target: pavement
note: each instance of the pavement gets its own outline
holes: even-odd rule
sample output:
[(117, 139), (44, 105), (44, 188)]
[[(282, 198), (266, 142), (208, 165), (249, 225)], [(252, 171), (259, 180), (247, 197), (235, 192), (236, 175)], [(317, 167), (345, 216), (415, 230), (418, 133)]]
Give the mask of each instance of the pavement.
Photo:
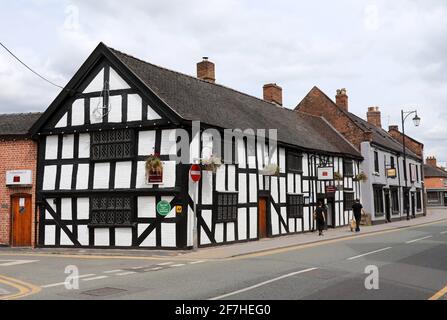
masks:
[(128, 252), (124, 255), (109, 253), (105, 255), (98, 251), (78, 252), (65, 252), (0, 249), (0, 299), (61, 300), (100, 300), (104, 299), (163, 300), (333, 300), (410, 300), (447, 300), (447, 217), (442, 211), (431, 211), (427, 217), (385, 225), (364, 228), (361, 234), (352, 234), (345, 229), (330, 230), (323, 241), (319, 241), (318, 235), (306, 234), (239, 245), (205, 249), (194, 252), (162, 252), (156, 253)]

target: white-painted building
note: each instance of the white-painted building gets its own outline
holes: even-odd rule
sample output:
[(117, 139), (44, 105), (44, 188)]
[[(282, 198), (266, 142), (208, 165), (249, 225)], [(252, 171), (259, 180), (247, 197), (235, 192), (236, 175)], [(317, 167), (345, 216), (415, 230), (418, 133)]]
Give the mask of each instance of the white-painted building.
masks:
[[(194, 213), (198, 219), (198, 237), (200, 246), (212, 246), (311, 231), (314, 229), (313, 212), (318, 201), (328, 204), (328, 227), (348, 226), (352, 215), (352, 201), (360, 196), (360, 183), (354, 179), (360, 172), (361, 154), (323, 119), (283, 108), (274, 103), (274, 96), (265, 101), (216, 84), (212, 78), (200, 74), (200, 68), (211, 63), (207, 60), (199, 64), (199, 79), (152, 65), (100, 44), (33, 128), (33, 133), (39, 144), (37, 195), (40, 207), (39, 244), (44, 247), (141, 248), (185, 249), (193, 247)], [(190, 166), (198, 159), (208, 159), (219, 147), (230, 146), (233, 156), (215, 171), (203, 171), (196, 204), (193, 199), (195, 186), (189, 177)], [(259, 137), (243, 136), (217, 144), (214, 133), (222, 133), (223, 129), (250, 129), (256, 130), (277, 129), (278, 145)], [(156, 177), (160, 181), (150, 180), (153, 173), (146, 168), (148, 157), (155, 155), (162, 161), (163, 169)], [(177, 150), (178, 137), (186, 138), (188, 150)], [(270, 175), (262, 171), (269, 165), (276, 165), (280, 172)], [(178, 163), (172, 158), (186, 154), (187, 163)], [(194, 121), (201, 122), (201, 131), (194, 131)], [(280, 95), (279, 87), (275, 87), (275, 95)], [(225, 151), (222, 158), (229, 158)], [(341, 174), (344, 178), (336, 181)]]

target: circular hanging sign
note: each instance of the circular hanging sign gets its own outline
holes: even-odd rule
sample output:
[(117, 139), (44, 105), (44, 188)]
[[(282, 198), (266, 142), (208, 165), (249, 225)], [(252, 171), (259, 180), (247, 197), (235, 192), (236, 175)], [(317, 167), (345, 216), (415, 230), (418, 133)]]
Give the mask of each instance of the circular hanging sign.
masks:
[(166, 217), (171, 212), (172, 208), (170, 203), (169, 202), (162, 200), (164, 201), (160, 201), (157, 205), (157, 211), (160, 216)]
[(190, 170), (190, 174), (192, 181), (197, 183), (198, 182), (201, 180), (202, 174), (201, 168), (200, 165), (196, 164), (192, 165)]

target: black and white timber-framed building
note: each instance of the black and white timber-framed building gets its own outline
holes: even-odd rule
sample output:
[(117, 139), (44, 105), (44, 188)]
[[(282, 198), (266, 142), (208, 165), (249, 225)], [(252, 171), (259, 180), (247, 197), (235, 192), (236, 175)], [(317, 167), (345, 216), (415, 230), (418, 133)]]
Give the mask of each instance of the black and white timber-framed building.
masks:
[[(329, 228), (348, 225), (352, 216), (351, 208), (353, 200), (360, 197), (360, 184), (355, 178), (360, 172), (361, 154), (324, 119), (284, 108), (274, 103), (256, 98), (214, 83), (213, 79), (199, 79), (153, 65), (112, 49), (101, 43), (82, 66), (32, 129), (33, 136), (38, 142), (37, 199), (39, 208), (39, 247), (185, 249), (193, 247), (194, 212), (193, 185), (189, 177), (190, 164), (200, 158), (207, 158), (216, 147), (205, 129), (214, 129), (221, 133), (224, 129), (278, 129), (278, 147), (271, 162), (279, 167), (279, 175), (264, 176), (261, 172), (267, 164), (269, 143), (255, 138), (256, 144), (252, 149), (246, 138), (224, 141), (222, 145), (230, 143), (234, 152), (232, 163), (225, 163), (215, 172), (204, 171), (199, 186), (197, 208), (199, 245), (203, 247), (258, 240), (263, 237), (274, 237), (314, 230), (312, 214), (318, 201), (327, 203)], [(163, 183), (148, 184), (145, 160), (155, 153), (163, 162)], [(190, 163), (179, 164), (169, 157), (178, 153), (176, 132), (181, 129), (188, 131)], [(163, 200), (169, 202), (173, 210), (166, 217), (157, 214), (157, 204)], [(201, 122), (202, 131), (193, 136), (192, 123)]]

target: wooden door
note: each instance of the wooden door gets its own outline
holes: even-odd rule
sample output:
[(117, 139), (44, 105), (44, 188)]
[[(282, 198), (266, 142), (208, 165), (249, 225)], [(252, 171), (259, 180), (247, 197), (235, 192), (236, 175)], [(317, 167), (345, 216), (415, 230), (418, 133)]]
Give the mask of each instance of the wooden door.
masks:
[(32, 219), (32, 215), (31, 196), (13, 196), (12, 199), (12, 246), (17, 247), (28, 247), (32, 245), (31, 241)]
[(267, 226), (267, 199), (265, 198), (260, 198), (259, 203), (259, 238), (261, 239), (266, 238), (268, 237)]

